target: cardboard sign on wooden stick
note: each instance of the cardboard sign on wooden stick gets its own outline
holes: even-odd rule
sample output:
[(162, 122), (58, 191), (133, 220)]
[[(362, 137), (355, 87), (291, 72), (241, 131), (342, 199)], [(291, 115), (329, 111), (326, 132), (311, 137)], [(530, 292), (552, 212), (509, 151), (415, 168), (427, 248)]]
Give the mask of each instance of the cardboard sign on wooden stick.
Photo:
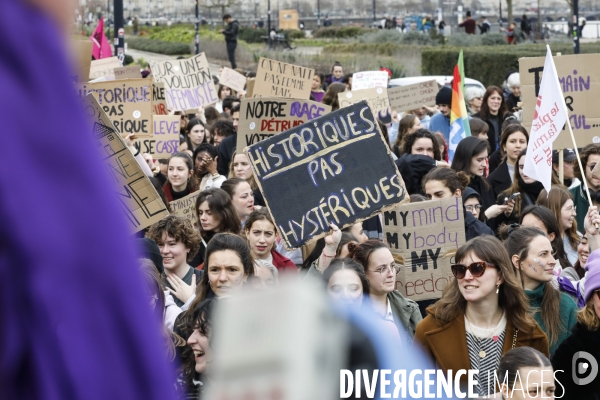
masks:
[(221, 73), (219, 83), (222, 85), (230, 88), (237, 92), (243, 91), (245, 87), (246, 83), (246, 77), (236, 71), (226, 67), (224, 67)]
[(253, 97), (278, 97), (298, 99), (308, 99), (310, 95), (312, 80), (315, 73), (314, 69), (285, 63), (261, 57), (259, 61), (253, 93)]
[(384, 231), (384, 240), (390, 247), (392, 253), (398, 254), (405, 260), (405, 264), (397, 276), (395, 288), (405, 296), (415, 301), (440, 298), (445, 286), (453, 277), (450, 267), (452, 259), (448, 254), (453, 254), (458, 247), (465, 243), (465, 235), (462, 199), (458, 197), (452, 197), (447, 199), (426, 201), (406, 204), (383, 213)]
[(93, 126), (92, 130), (98, 151), (101, 151), (102, 157), (106, 164), (107, 173), (110, 173), (114, 184), (115, 196), (119, 199), (128, 222), (132, 234), (137, 232), (155, 223), (169, 215), (168, 210), (148, 178), (144, 173), (131, 152), (125, 144), (118, 131), (113, 125), (101, 106), (92, 94), (87, 94), (84, 99), (86, 106), (85, 111), (90, 118)]
[(167, 105), (170, 110), (179, 111), (196, 110), (200, 107), (216, 103), (218, 98), (212, 77), (210, 73), (208, 61), (204, 53), (201, 53), (188, 59), (172, 60), (161, 62), (149, 61), (149, 62), (155, 81), (164, 83)]
[(153, 111), (152, 104), (152, 92), (151, 81), (147, 79), (132, 79), (130, 80), (113, 81), (81, 84), (79, 88), (79, 96), (82, 97), (90, 93), (95, 93), (99, 103), (117, 129), (125, 137), (130, 134), (134, 134), (139, 138), (151, 138), (153, 133), (152, 119), (151, 119)]
[(403, 180), (394, 162), (390, 151), (383, 138), (376, 119), (366, 100), (328, 114), (252, 145), (244, 150), (249, 158), (255, 178), (284, 243), (286, 249), (294, 249), (325, 236), (330, 230), (329, 223), (333, 221), (340, 229), (369, 218), (383, 211), (409, 201)]
[(154, 82), (152, 86), (153, 113), (156, 115), (168, 115), (168, 110), (165, 95), (164, 83)]
[[(600, 110), (596, 105), (600, 95), (600, 54), (579, 54), (577, 55), (566, 55), (553, 57), (559, 81), (564, 97), (577, 146), (580, 148), (592, 143), (600, 143)], [(519, 58), (519, 70), (522, 98), (522, 106), (523, 126), (530, 130), (535, 110), (536, 102), (542, 75), (545, 57)], [(553, 143), (553, 149), (574, 148), (568, 128), (564, 128)]]

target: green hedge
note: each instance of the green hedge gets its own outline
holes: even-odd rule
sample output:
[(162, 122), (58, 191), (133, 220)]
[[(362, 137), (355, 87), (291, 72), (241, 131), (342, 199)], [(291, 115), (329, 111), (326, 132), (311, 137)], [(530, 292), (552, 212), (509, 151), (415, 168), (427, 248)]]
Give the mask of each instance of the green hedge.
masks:
[(178, 55), (191, 54), (192, 52), (191, 44), (174, 42), (169, 42), (137, 37), (129, 37), (127, 40), (128, 47), (134, 49), (168, 55)]
[(341, 27), (331, 27), (323, 28), (316, 30), (312, 33), (315, 38), (350, 38), (357, 37), (374, 30), (366, 28), (361, 27), (351, 26), (343, 26)]
[[(525, 44), (513, 46), (487, 46), (463, 48), (465, 72), (466, 77), (478, 80), (486, 86), (494, 85), (501, 86), (509, 70), (519, 70), (518, 58), (544, 56), (546, 52), (545, 44)], [(460, 47), (427, 47), (422, 49), (421, 58), (421, 69), (423, 75), (451, 75), (458, 59)], [(573, 53), (572, 43), (555, 43), (550, 46), (553, 53), (560, 52), (564, 55)], [(600, 52), (600, 43), (581, 44), (581, 53), (595, 53)]]

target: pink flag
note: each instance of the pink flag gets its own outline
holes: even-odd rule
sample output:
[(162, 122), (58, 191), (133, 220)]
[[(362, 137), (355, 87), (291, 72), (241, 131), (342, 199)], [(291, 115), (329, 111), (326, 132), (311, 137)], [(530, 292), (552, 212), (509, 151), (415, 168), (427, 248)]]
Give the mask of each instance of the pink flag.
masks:
[(104, 32), (104, 23), (103, 18), (100, 18), (99, 22), (97, 27), (90, 38), (93, 43), (93, 49), (92, 54), (95, 59), (107, 58), (112, 56), (112, 50), (109, 42)]
[(542, 183), (548, 193), (551, 187), (552, 165), (552, 143), (558, 136), (567, 120), (567, 113), (563, 95), (559, 83), (550, 48), (547, 44), (547, 53), (543, 73), (531, 128), (530, 137), (523, 171), (525, 175)]

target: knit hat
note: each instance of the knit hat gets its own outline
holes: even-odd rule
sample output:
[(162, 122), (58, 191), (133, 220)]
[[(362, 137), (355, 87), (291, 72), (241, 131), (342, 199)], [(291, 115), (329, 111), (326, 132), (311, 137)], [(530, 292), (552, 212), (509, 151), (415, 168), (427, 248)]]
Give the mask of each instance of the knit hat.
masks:
[(164, 274), (164, 270), (163, 259), (159, 248), (156, 243), (152, 240), (147, 238), (137, 239), (136, 241), (141, 254), (141, 258), (145, 258), (151, 260), (154, 264), (161, 275)]
[(600, 289), (600, 251), (596, 250), (591, 253), (586, 263), (585, 269), (587, 270), (585, 277), (585, 291), (584, 296), (585, 304), (587, 302), (596, 290)]
[(452, 91), (449, 87), (445, 86), (443, 86), (439, 91), (436, 96), (436, 103), (437, 105), (441, 104), (445, 104), (446, 105), (451, 106), (452, 98)]

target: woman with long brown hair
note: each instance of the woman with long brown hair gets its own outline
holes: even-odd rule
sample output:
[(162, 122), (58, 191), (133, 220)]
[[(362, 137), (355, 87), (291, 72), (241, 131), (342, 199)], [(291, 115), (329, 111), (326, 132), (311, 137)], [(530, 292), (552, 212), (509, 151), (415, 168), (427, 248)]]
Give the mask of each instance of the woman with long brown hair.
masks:
[(522, 153), (527, 147), (529, 135), (526, 129), (522, 125), (513, 124), (508, 126), (502, 131), (499, 149), (497, 151), (501, 154), (502, 161), (498, 167), (488, 176), (487, 180), (493, 190), (496, 197), (502, 192), (510, 187), (514, 183), (514, 179), (516, 175), (517, 163), (518, 159)]
[[(493, 373), (498, 366), (501, 356), (512, 348), (526, 346), (532, 347), (548, 357), (548, 342), (546, 336), (528, 312), (526, 295), (515, 273), (508, 254), (500, 241), (492, 236), (480, 236), (469, 241), (459, 248), (455, 256), (456, 262), (451, 268), (456, 279), (450, 280), (446, 285), (441, 299), (427, 309), (428, 315), (417, 327), (415, 339), (442, 370), (479, 369), (479, 384), (476, 389), (480, 396), (494, 392)], [(492, 377), (491, 381), (487, 379), (489, 373)]]
[(570, 329), (575, 323), (575, 317), (577, 310), (577, 305), (567, 294), (559, 292), (551, 283), (554, 273), (554, 267), (557, 262), (553, 256), (553, 250), (546, 234), (536, 227), (519, 227), (513, 229), (504, 243), (516, 272), (520, 278), (521, 284), (529, 300), (529, 304), (534, 312), (533, 316), (548, 337), (551, 355), (557, 347), (569, 334)]
[(331, 106), (331, 111), (335, 111), (340, 108), (339, 104), (338, 93), (344, 92), (346, 89), (346, 85), (342, 83), (333, 83), (329, 85), (329, 86), (323, 98), (322, 102), (323, 104)]
[[(578, 232), (576, 219), (577, 211), (570, 192), (562, 186), (553, 185), (548, 194), (544, 188), (540, 193), (537, 200), (537, 204), (547, 207), (554, 213), (560, 226), (565, 252), (571, 265), (575, 264), (577, 260), (577, 247), (581, 239), (581, 234)], [(579, 212), (586, 214), (588, 210), (579, 210)]]
[(392, 147), (394, 153), (397, 157), (401, 157), (404, 141), (406, 136), (418, 130), (423, 128), (420, 121), (418, 117), (412, 114), (407, 114), (402, 117), (398, 125), (398, 132), (395, 140)]
[(472, 116), (476, 118), (479, 118), (488, 124), (488, 139), (492, 153), (498, 148), (499, 136), (500, 136), (502, 124), (506, 118), (510, 115), (507, 108), (503, 93), (501, 88), (494, 86), (489, 86), (486, 91), (483, 98), (481, 108), (479, 112)]

